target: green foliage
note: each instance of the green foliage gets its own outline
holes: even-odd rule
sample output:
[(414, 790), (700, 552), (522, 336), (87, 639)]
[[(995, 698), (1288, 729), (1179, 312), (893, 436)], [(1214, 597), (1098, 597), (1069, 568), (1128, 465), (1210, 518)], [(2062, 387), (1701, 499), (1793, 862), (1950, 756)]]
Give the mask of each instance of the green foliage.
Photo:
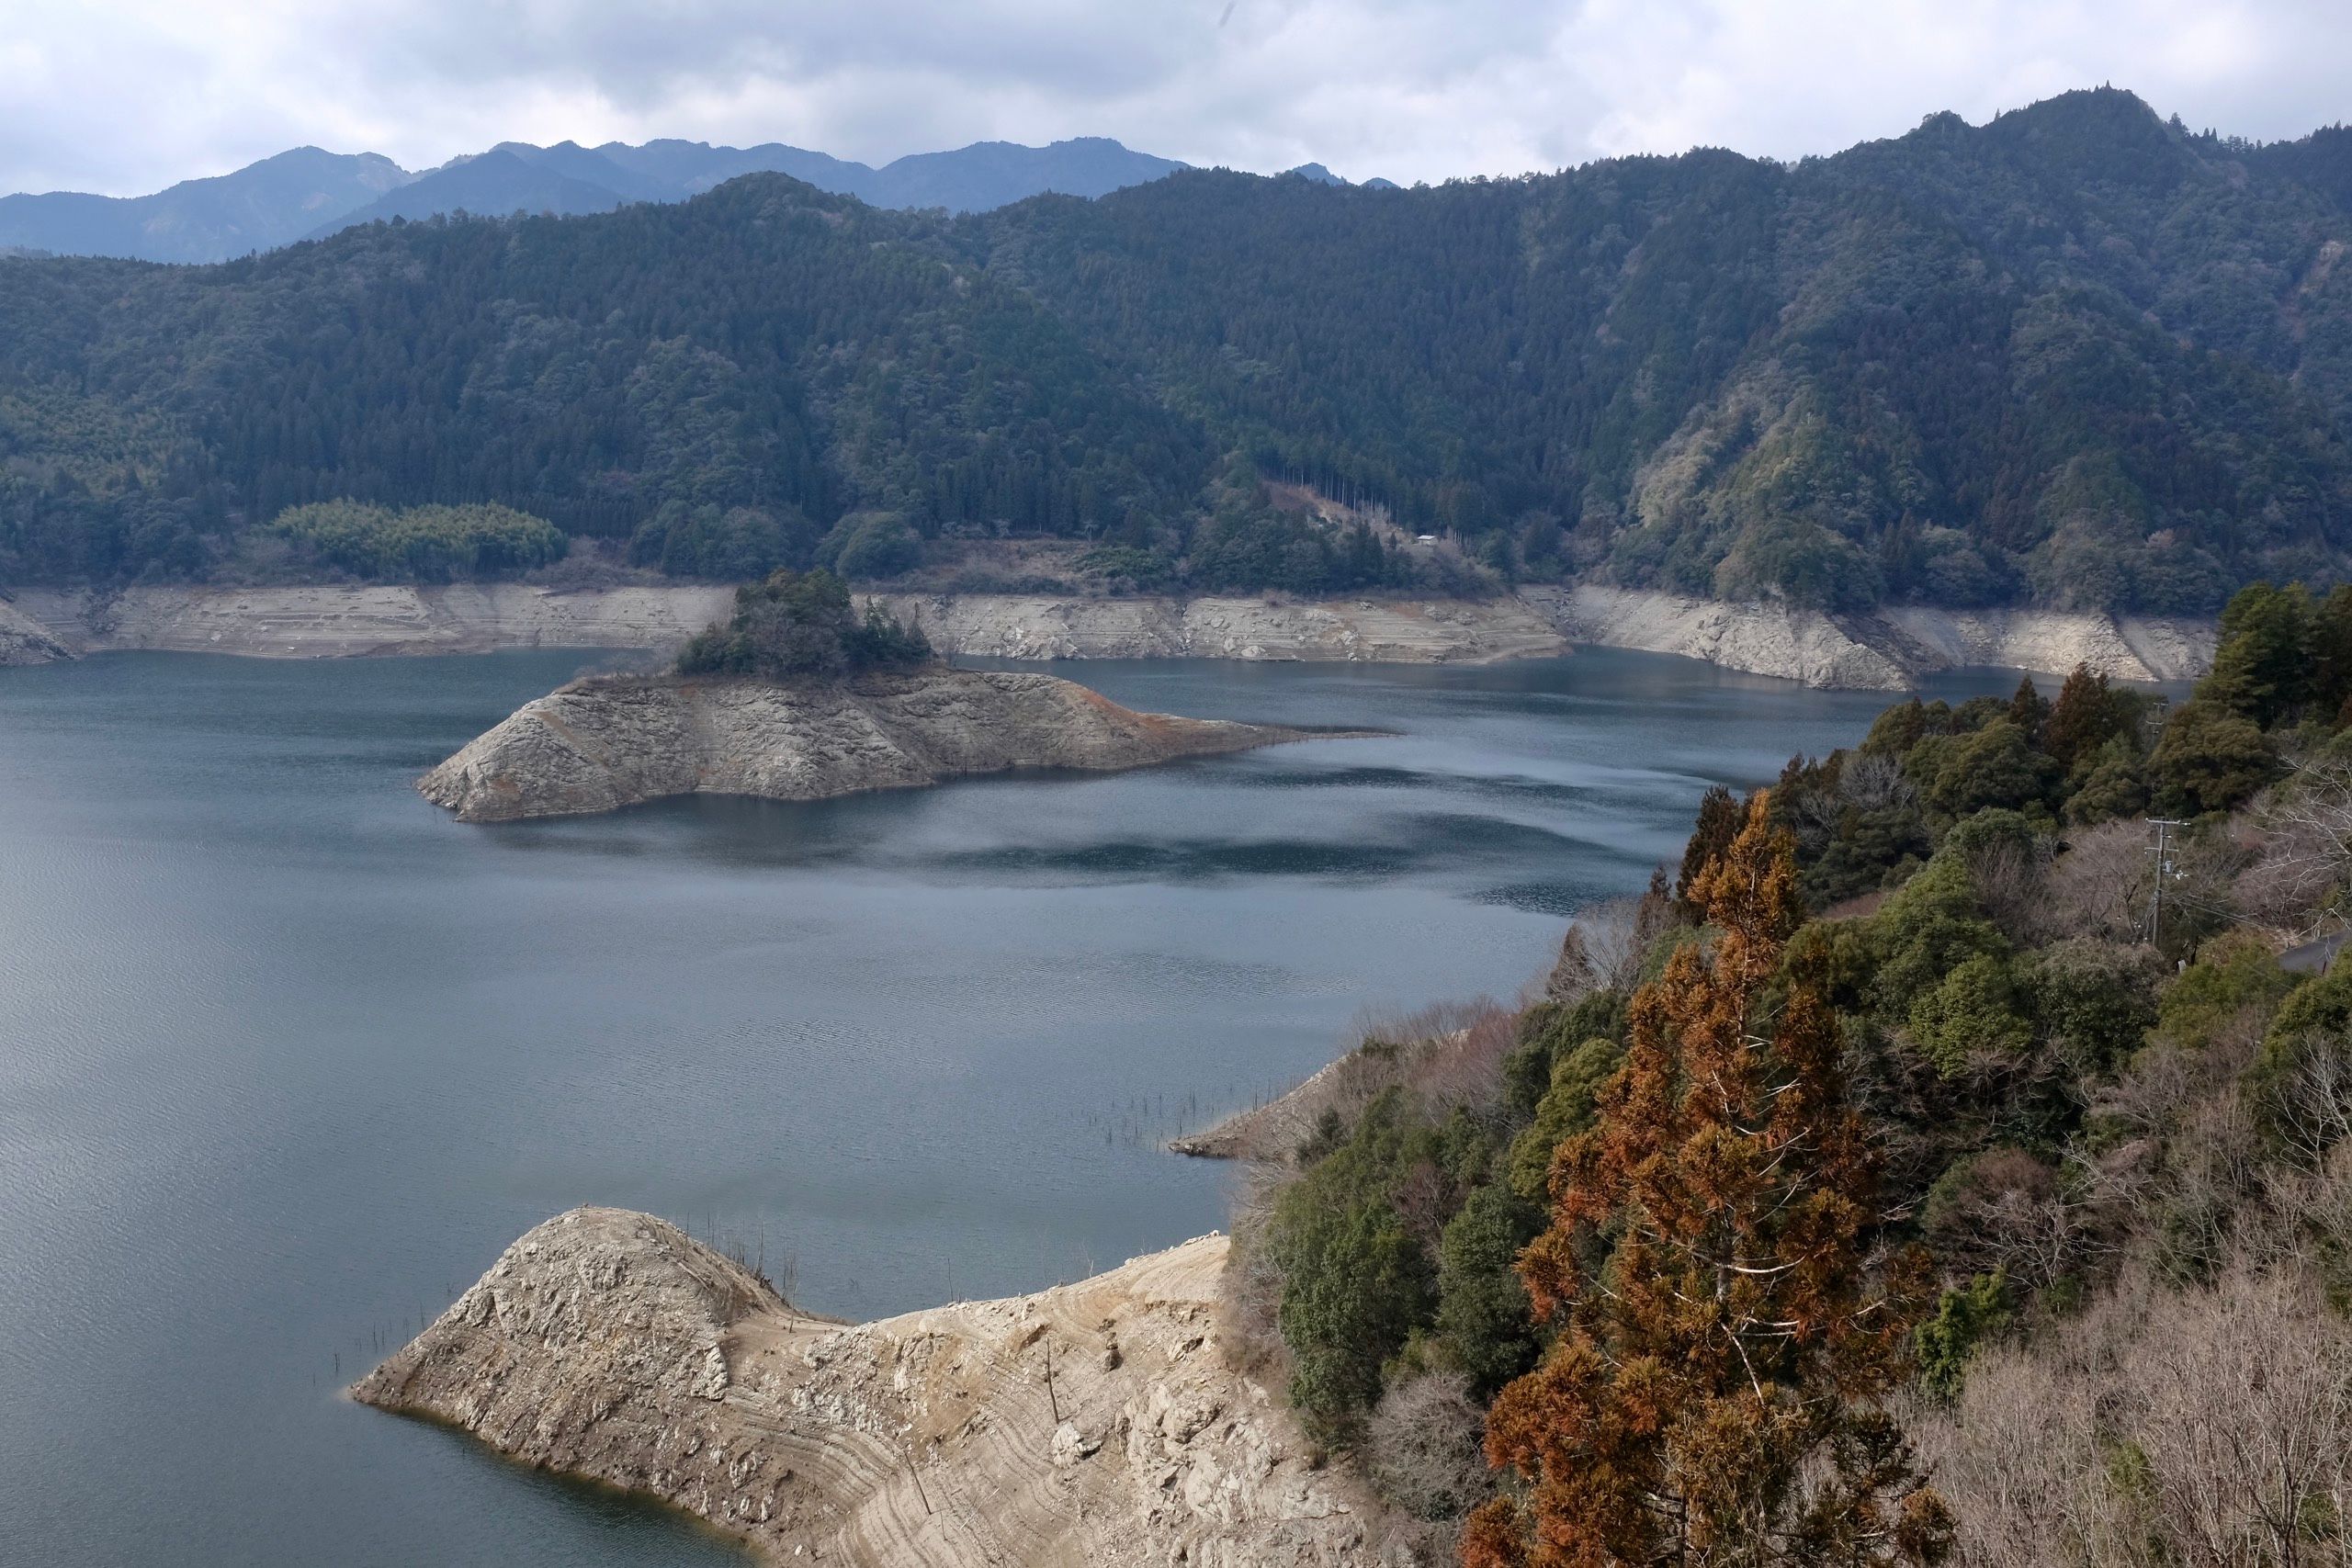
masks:
[(344, 500), (290, 508), (273, 519), (271, 529), (325, 563), (367, 578), (403, 581), (431, 582), (525, 570), (562, 558), (569, 539), (545, 520), (498, 505), (423, 506), (397, 509)]
[(1933, 988), (1920, 995), (1908, 1011), (1909, 1026), (1921, 1051), (1947, 1076), (1956, 1075), (1973, 1059), (1984, 1056), (2014, 1056), (2032, 1043), (2032, 1024), (2020, 1009), (2015, 976), (2007, 959), (1981, 953), (1954, 965)]
[(778, 568), (806, 566), (816, 537), (814, 526), (797, 507), (786, 503), (772, 507), (695, 505), (671, 502), (634, 533), (628, 547), (633, 561), (655, 566), (670, 576), (726, 581), (763, 578)]
[(933, 652), (920, 627), (901, 623), (870, 604), (863, 617), (854, 615), (846, 585), (821, 570), (799, 574), (782, 568), (763, 581), (738, 588), (731, 619), (695, 636), (681, 652), (676, 666), (679, 674), (751, 675), (767, 679), (842, 676), (875, 670), (911, 668), (929, 661)]
[(1876, 603), (1883, 590), (1873, 560), (1857, 545), (1821, 524), (1779, 512), (1769, 512), (1745, 526), (1715, 572), (1713, 586), (1718, 595), (1732, 600), (1780, 599), (1797, 605), (1827, 610), (1864, 609)]
[(2282, 590), (2258, 581), (2235, 593), (2222, 614), (2214, 666), (2199, 688), (2199, 699), (2251, 721), (2257, 728), (2269, 729), (2301, 710), (2311, 693), (2313, 607), (2300, 583)]
[(2084, 826), (2143, 814), (2148, 804), (2150, 793), (2147, 766), (2125, 736), (2116, 734), (2082, 760), (2087, 769), (2065, 804), (2067, 820)]
[(1596, 1038), (1622, 1042), (1625, 1026), (1627, 997), (1614, 991), (1596, 991), (1568, 1005), (1547, 1001), (1535, 1004), (1521, 1016), (1518, 1044), (1504, 1061), (1504, 1105), (1520, 1122), (1534, 1115), (1553, 1085), (1557, 1065), (1586, 1043)]
[(2161, 960), (2146, 949), (2122, 946), (2091, 938), (2073, 938), (2057, 942), (2035, 953), (2024, 981), (2033, 1016), (2066, 1053), (2077, 1074), (2091, 1079), (2112, 1072), (2138, 1051), (2159, 1019), (2155, 989), (2164, 971)]
[(1340, 532), (1300, 514), (1272, 508), (1248, 485), (1218, 507), (1193, 537), (1186, 574), (1190, 586), (1213, 592), (1272, 588), (1306, 594), (1412, 587), (1422, 580), (1411, 559), (1360, 522)]
[[(1939, 852), (1867, 921), (1852, 922), (1839, 939), (1861, 950), (1851, 961), (1868, 976), (1866, 998), (1880, 1017), (1907, 1018), (1914, 1003), (1926, 1001), (1955, 969), (1975, 958), (2000, 964), (2009, 956), (2009, 943), (1984, 916), (1961, 855), (1946, 851)], [(1953, 1004), (1969, 998), (1955, 993)]]
[(902, 517), (884, 513), (846, 516), (819, 548), (818, 555), (842, 578), (854, 581), (893, 578), (914, 569), (922, 560), (922, 539)]
[[(2311, 259), (2346, 234), (2328, 175), (2176, 134), (2123, 95), (2072, 95), (1979, 129), (1943, 125), (1790, 166), (1711, 150), (1400, 192), (1193, 170), (1094, 202), (1046, 197), (970, 218), (877, 211), (770, 174), (732, 181), (694, 201), (583, 218), (380, 225), (213, 268), (159, 268), (84, 259), (0, 259), (0, 579), (115, 581), (216, 570), (241, 534), (287, 508), (344, 496), (389, 506), (492, 501), (702, 577), (810, 563), (809, 538), (862, 512), (895, 513), (919, 539), (1054, 536), (1148, 551), (1202, 587), (1338, 592), (1407, 585), (1417, 558), (1364, 531), (1329, 527), (1224, 484), (1226, 467), (1384, 508), (1408, 532), (1439, 532), (1500, 576), (1609, 573), (1628, 585), (1774, 597), (1836, 608), (1880, 599), (2210, 612), (2241, 582), (2342, 577), (2352, 532), (2352, 315)], [(878, 561), (836, 553), (836, 570), (876, 576), (906, 548), (893, 538)], [(2117, 177), (2144, 161), (2165, 178)]]
[(2232, 810), (2279, 775), (2281, 768), (2277, 755), (2254, 720), (2202, 695), (2185, 704), (2172, 715), (2150, 757), (2150, 772), (2157, 806), (2169, 814), (2191, 816)]
[(1690, 889), (1699, 873), (1728, 847), (1744, 819), (1744, 810), (1730, 790), (1720, 784), (1711, 786), (1702, 796), (1692, 832), (1686, 843), (1674, 894), (1690, 914), (1698, 913), (1691, 906)]
[(1096, 573), (1125, 591), (1148, 592), (1170, 587), (1176, 573), (1175, 563), (1159, 552), (1127, 545), (1110, 545), (1093, 549), (1081, 556), (1076, 563), (1081, 570)]
[(2274, 1143), (2292, 1142), (2305, 1158), (2321, 1159), (2341, 1134), (2342, 1092), (2322, 1093), (2314, 1104), (2312, 1086), (2331, 1082), (2347, 1050), (2347, 1035), (2352, 1033), (2352, 964), (2339, 964), (2320, 977), (2305, 981), (2288, 994), (2271, 1019), (2256, 1060), (2245, 1077), (2248, 1100), (2265, 1133)]
[(1505, 1182), (1476, 1186), (1445, 1228), (1441, 1247), (1435, 1325), (1444, 1355), (1469, 1379), (1473, 1391), (1484, 1400), (1532, 1364), (1539, 1348), (1527, 1294), (1514, 1267), (1520, 1253), (1543, 1227), (1543, 1209), (1521, 1197)]
[(1916, 1330), (1914, 1341), (1919, 1382), (1931, 1396), (1948, 1402), (1959, 1397), (1968, 1361), (1981, 1346), (2001, 1334), (2014, 1319), (2006, 1275), (1997, 1270), (1974, 1276), (1965, 1286), (1943, 1291), (1932, 1316)]
[(2340, 730), (2352, 716), (2346, 706), (2352, 704), (2352, 584), (2338, 583), (2312, 614), (2310, 689), (2311, 708), (2319, 718)]
[(1586, 1130), (1593, 1123), (1597, 1091), (1623, 1063), (1624, 1047), (1619, 1039), (1600, 1036), (1589, 1039), (1554, 1059), (1549, 1087), (1534, 1109), (1533, 1118), (1510, 1145), (1508, 1180), (1513, 1192), (1530, 1203), (1544, 1201), (1552, 1153), (1565, 1138)]
[(1435, 1304), (1436, 1269), (1396, 1211), (1395, 1197), (1407, 1171), (1430, 1159), (1430, 1134), (1412, 1117), (1401, 1091), (1392, 1089), (1374, 1100), (1348, 1135), (1281, 1195), (1265, 1245), (1284, 1279), (1277, 1322), (1295, 1362), (1290, 1399), (1319, 1442), (1350, 1441), (1381, 1393), (1383, 1367), (1430, 1316)]
[(2099, 752), (2124, 736), (2132, 717), (2131, 699), (2112, 689), (2107, 677), (2078, 665), (2064, 682), (2042, 725), (2043, 748), (2062, 770), (2073, 770), (2081, 759)]
[(1849, 809), (1839, 816), (1836, 835), (1801, 874), (1800, 887), (1809, 906), (1819, 910), (1882, 887), (1924, 861), (1935, 848), (1925, 819), (1916, 806), (1907, 803), (1870, 809)]
[(2211, 1043), (2221, 1029), (2251, 1009), (2267, 1014), (2295, 986), (2298, 978), (2280, 968), (2267, 944), (2249, 931), (2221, 936), (2205, 944), (2188, 968), (2164, 988), (2157, 1001), (2156, 1027), (2165, 1039), (2183, 1046), (2199, 1050)]
[(2042, 802), (2059, 772), (2052, 759), (2035, 749), (2028, 733), (2004, 715), (1969, 735), (1927, 739), (1913, 748), (1905, 765), (1930, 806), (1954, 818), (1989, 808), (2016, 808)]

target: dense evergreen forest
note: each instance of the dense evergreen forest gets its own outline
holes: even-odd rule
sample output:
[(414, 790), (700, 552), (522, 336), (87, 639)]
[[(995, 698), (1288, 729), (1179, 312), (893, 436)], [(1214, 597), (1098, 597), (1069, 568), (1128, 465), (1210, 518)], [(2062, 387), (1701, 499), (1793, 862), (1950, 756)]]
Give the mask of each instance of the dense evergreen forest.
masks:
[[(1708, 795), (1677, 874), (1578, 918), (1539, 999), (1515, 1012), (1487, 1003), (1383, 1024), (1278, 1108), (1242, 1185), (1225, 1304), (1229, 1339), (1329, 1450), (1353, 1453), (1389, 1512), (1368, 1526), (1396, 1560), (1505, 1568), (1669, 1562), (2007, 1568), (2343, 1564), (2352, 1551), (2352, 964), (2303, 943), (2352, 912), (2352, 593), (2254, 585), (2232, 600), (2214, 671), (2175, 707), (2079, 670), (2056, 691), (1892, 706), (1856, 748), (1792, 761), (1767, 790)], [(2171, 818), (2160, 863), (2146, 810)]]
[[(1104, 576), (1136, 585), (1330, 592), (1433, 586), (1437, 562), (1467, 559), (1496, 580), (1579, 578), (1847, 608), (1891, 599), (2211, 613), (2247, 580), (2337, 580), (2352, 536), (2352, 131), (2259, 147), (2188, 132), (2124, 92), (2074, 93), (1973, 128), (1946, 114), (1904, 137), (1787, 166), (1715, 151), (1612, 161), (1555, 175), (1393, 191), (1194, 170), (1091, 202), (1047, 196), (978, 217), (878, 211), (775, 175), (747, 175), (694, 201), (584, 218), (381, 224), (219, 267), (176, 268), (92, 259), (0, 258), (0, 581), (119, 582), (341, 570), (399, 548), (307, 556), (275, 519), (300, 505), (506, 506), (672, 575), (738, 580), (816, 564), (869, 581), (903, 573), (947, 541), (1038, 536), (1080, 541)], [(1364, 525), (1295, 504), (1304, 489), (1357, 506)], [(1417, 532), (1446, 534), (1461, 554), (1414, 549)]]

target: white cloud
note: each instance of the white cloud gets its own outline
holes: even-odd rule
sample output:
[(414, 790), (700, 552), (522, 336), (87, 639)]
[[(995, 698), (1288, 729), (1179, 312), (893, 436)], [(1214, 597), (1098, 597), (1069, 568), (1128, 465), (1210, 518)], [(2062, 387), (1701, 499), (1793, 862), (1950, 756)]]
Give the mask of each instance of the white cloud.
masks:
[(990, 138), (1034, 141), (1091, 133), (1191, 161), (1270, 170), (1317, 158), (1349, 175), (1410, 179), (1556, 167), (1598, 156), (1712, 144), (1788, 158), (1899, 132), (1942, 107), (1977, 119), (2065, 88), (2111, 81), (2200, 126), (2271, 139), (2343, 118), (2352, 94), (2352, 8), (2336, 0), (866, 0), (855, 6), (744, 0), (269, 0), (209, 6), (177, 0), (0, 0), (0, 189), (85, 188), (127, 193), (229, 168), (300, 142), (382, 152), (414, 168), (504, 139), (784, 141), (870, 161)]

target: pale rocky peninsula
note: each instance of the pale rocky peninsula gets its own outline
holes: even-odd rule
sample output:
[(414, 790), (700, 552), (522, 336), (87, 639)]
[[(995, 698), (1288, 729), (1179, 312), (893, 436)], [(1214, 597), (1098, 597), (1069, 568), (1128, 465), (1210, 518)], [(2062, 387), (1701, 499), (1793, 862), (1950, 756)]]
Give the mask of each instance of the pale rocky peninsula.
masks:
[(747, 1540), (766, 1561), (907, 1568), (1009, 1564), (1037, 1568), (1183, 1564), (1187, 1568), (1297, 1568), (1375, 1562), (1366, 1526), (1374, 1509), (1347, 1468), (1319, 1466), (1277, 1397), (1226, 1363), (1216, 1338), (1216, 1289), (1227, 1249), (1223, 1236), (1203, 1237), (1079, 1282), (1010, 1300), (959, 1303), (851, 1326), (797, 1312), (753, 1272), (650, 1215), (591, 1207), (557, 1216), (522, 1237), (432, 1325), (351, 1391), (361, 1403), (450, 1423), (521, 1461), (614, 1484), (673, 1504)]
[(1136, 712), (1072, 682), (1034, 673), (933, 668), (781, 681), (733, 676), (605, 676), (578, 681), (526, 705), (420, 779), (420, 793), (469, 822), (603, 812), (670, 795), (707, 793), (805, 801), (862, 792), (924, 786), (959, 776), (1026, 769), (1117, 771), (1310, 738), (1310, 731)]

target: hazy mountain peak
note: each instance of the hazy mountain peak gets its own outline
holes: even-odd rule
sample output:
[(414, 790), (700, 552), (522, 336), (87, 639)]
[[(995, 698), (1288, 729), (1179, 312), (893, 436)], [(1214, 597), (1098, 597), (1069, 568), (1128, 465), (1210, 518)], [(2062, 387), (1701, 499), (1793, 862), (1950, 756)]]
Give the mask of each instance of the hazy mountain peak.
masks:
[(1048, 191), (1090, 197), (1159, 177), (1185, 165), (1129, 149), (1112, 138), (1079, 136), (1037, 148), (999, 141), (899, 158), (881, 169), (777, 142), (741, 149), (673, 138), (587, 148), (569, 139), (546, 147), (510, 140), (414, 175), (378, 153), (335, 154), (310, 146), (290, 149), (227, 175), (192, 180), (144, 197), (115, 198), (74, 193), (0, 197), (0, 247), (177, 262), (213, 261), (327, 234), (356, 223), (465, 211), (481, 216), (546, 212), (569, 215), (605, 211), (632, 201), (679, 201), (747, 173), (777, 172), (878, 207), (984, 210)]
[(301, 237), (323, 220), (356, 209), (409, 183), (414, 175), (377, 153), (338, 154), (305, 144), (227, 174), (191, 179), (148, 196), (119, 198), (77, 192), (0, 197), (0, 245), (64, 254), (99, 254), (172, 262), (208, 262), (283, 245)]

